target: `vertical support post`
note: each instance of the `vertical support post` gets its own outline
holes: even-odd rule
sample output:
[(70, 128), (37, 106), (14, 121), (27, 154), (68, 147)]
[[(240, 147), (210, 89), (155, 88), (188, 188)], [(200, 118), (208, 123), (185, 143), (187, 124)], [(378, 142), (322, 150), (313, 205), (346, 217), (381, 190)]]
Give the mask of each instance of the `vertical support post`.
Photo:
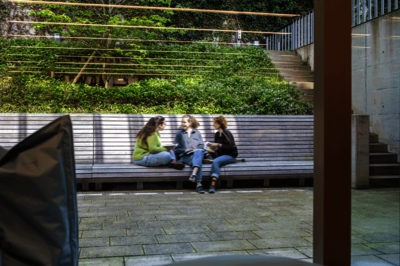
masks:
[(365, 22), (366, 22), (366, 0), (363, 0), (362, 5), (362, 20), (360, 21)]
[(312, 33), (312, 42), (314, 42), (315, 38), (314, 39), (315, 34), (315, 30), (314, 15), (314, 11), (313, 9), (312, 18), (312, 24), (313, 28)]
[(352, 10), (352, 26), (355, 26), (355, 15), (354, 4), (354, 0), (351, 0)]
[(381, 0), (381, 15), (384, 15), (384, 0)]
[(311, 14), (312, 13), (308, 14), (308, 44), (312, 43), (311, 42)]
[(284, 31), (285, 35), (284, 33), (284, 49), (282, 50), (287, 50), (287, 33), (286, 35), (287, 28), (285, 28)]
[(369, 115), (352, 115), (351, 125), (352, 129), (352, 172), (352, 188), (365, 188), (369, 187)]
[(372, 18), (372, 0), (369, 0), (368, 11), (368, 19), (371, 20)]
[(395, 10), (399, 9), (398, 8), (398, 0), (395, 0)]
[(285, 51), (286, 49), (286, 33), (285, 35), (286, 31), (286, 28), (284, 28), (283, 30), (282, 28), (282, 33), (281, 37), (282, 41), (282, 51)]
[(391, 11), (391, 0), (388, 0), (388, 13), (392, 12)]
[[(352, 61), (351, 54), (351, 4), (348, 0), (319, 0), (314, 2), (315, 20), (315, 40), (314, 44), (315, 58), (314, 117), (314, 202), (313, 261), (318, 264), (325, 265), (333, 265), (350, 266), (351, 262), (351, 132), (351, 78), (352, 72), (351, 65)], [(337, 14), (342, 14), (339, 20)]]
[(375, 15), (374, 17), (376, 17), (374, 18), (378, 17), (378, 10), (379, 0), (374, 0)]
[(300, 22), (299, 24), (300, 28), (299, 33), (299, 47), (302, 47), (303, 45), (303, 27), (304, 29), (303, 22), (303, 18), (304, 17), (300, 18)]
[(296, 49), (300, 48), (299, 47), (299, 40), (300, 42), (299, 37), (300, 33), (299, 35), (300, 29), (299, 31), (300, 27), (300, 20), (299, 18), (296, 22)]
[(296, 48), (296, 21), (293, 22), (292, 35), (293, 35), (292, 38), (292, 45), (294, 51)]
[(362, 0), (356, 0), (356, 6), (357, 12), (356, 25), (360, 24), (360, 1)]

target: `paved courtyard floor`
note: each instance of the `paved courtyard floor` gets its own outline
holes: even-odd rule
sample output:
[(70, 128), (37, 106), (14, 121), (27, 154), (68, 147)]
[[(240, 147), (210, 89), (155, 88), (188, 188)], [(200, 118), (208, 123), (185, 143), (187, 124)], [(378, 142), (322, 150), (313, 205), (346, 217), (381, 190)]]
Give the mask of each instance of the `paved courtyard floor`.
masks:
[[(160, 265), (209, 256), (224, 254), (235, 254), (281, 256), (312, 262), (313, 198), (312, 188), (283, 189), (242, 189), (220, 190), (215, 194), (198, 194), (188, 190), (162, 192), (158, 191), (102, 193), (78, 193), (78, 200), (80, 239), (80, 266), (144, 266)], [(399, 189), (375, 189), (353, 191), (352, 265), (399, 265)]]

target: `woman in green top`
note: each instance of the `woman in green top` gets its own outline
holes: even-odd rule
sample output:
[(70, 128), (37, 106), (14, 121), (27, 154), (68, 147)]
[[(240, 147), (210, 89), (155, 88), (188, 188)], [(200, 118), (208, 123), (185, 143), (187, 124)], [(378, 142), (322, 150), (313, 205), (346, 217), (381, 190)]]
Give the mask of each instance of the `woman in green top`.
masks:
[(159, 131), (163, 131), (166, 125), (165, 118), (161, 116), (157, 116), (150, 119), (147, 123), (139, 132), (136, 136), (137, 141), (136, 142), (132, 159), (134, 162), (136, 164), (144, 166), (156, 166), (163, 165), (180, 170), (184, 168), (184, 164), (180, 162), (176, 161), (175, 155), (171, 147), (167, 148), (162, 146)]

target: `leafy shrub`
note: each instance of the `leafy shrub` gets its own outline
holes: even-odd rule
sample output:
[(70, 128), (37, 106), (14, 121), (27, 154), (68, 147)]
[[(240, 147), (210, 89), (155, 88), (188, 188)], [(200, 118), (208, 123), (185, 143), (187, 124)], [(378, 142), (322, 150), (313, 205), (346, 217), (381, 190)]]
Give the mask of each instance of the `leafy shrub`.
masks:
[(149, 79), (131, 84), (124, 88), (112, 88), (106, 89), (98, 87), (93, 87), (83, 84), (74, 85), (47, 77), (25, 76), (20, 75), (9, 80), (3, 79), (0, 83), (0, 112), (27, 113), (112, 113), (145, 114), (157, 113), (162, 114), (181, 114), (185, 113), (200, 114), (275, 114), (280, 115), (299, 114), (312, 114), (312, 106), (299, 99), (300, 92), (294, 90), (292, 85), (284, 82), (273, 83), (265, 79), (256, 80), (239, 78), (229, 78), (222, 80), (215, 80), (190, 77), (186, 78), (176, 78), (175, 82), (165, 79)]

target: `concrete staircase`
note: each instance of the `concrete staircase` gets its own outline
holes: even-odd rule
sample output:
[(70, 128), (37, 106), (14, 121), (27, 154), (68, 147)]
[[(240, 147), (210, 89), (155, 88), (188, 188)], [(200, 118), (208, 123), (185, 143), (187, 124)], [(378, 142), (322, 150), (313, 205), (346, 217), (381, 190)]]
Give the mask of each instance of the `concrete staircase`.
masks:
[(369, 138), (369, 176), (370, 180), (373, 179), (392, 179), (400, 177), (400, 165), (397, 161), (398, 154), (392, 153), (388, 152), (388, 148), (387, 144), (379, 142), (379, 135), (370, 133)]
[(305, 95), (300, 97), (307, 102), (313, 104), (314, 86), (314, 80), (311, 74), (311, 66), (301, 66), (301, 57), (297, 55), (295, 51), (274, 51), (266, 50), (266, 52), (271, 59), (275, 66), (280, 72), (280, 74), (284, 80), (293, 84), (297, 84), (296, 90), (299, 90), (305, 93)]

